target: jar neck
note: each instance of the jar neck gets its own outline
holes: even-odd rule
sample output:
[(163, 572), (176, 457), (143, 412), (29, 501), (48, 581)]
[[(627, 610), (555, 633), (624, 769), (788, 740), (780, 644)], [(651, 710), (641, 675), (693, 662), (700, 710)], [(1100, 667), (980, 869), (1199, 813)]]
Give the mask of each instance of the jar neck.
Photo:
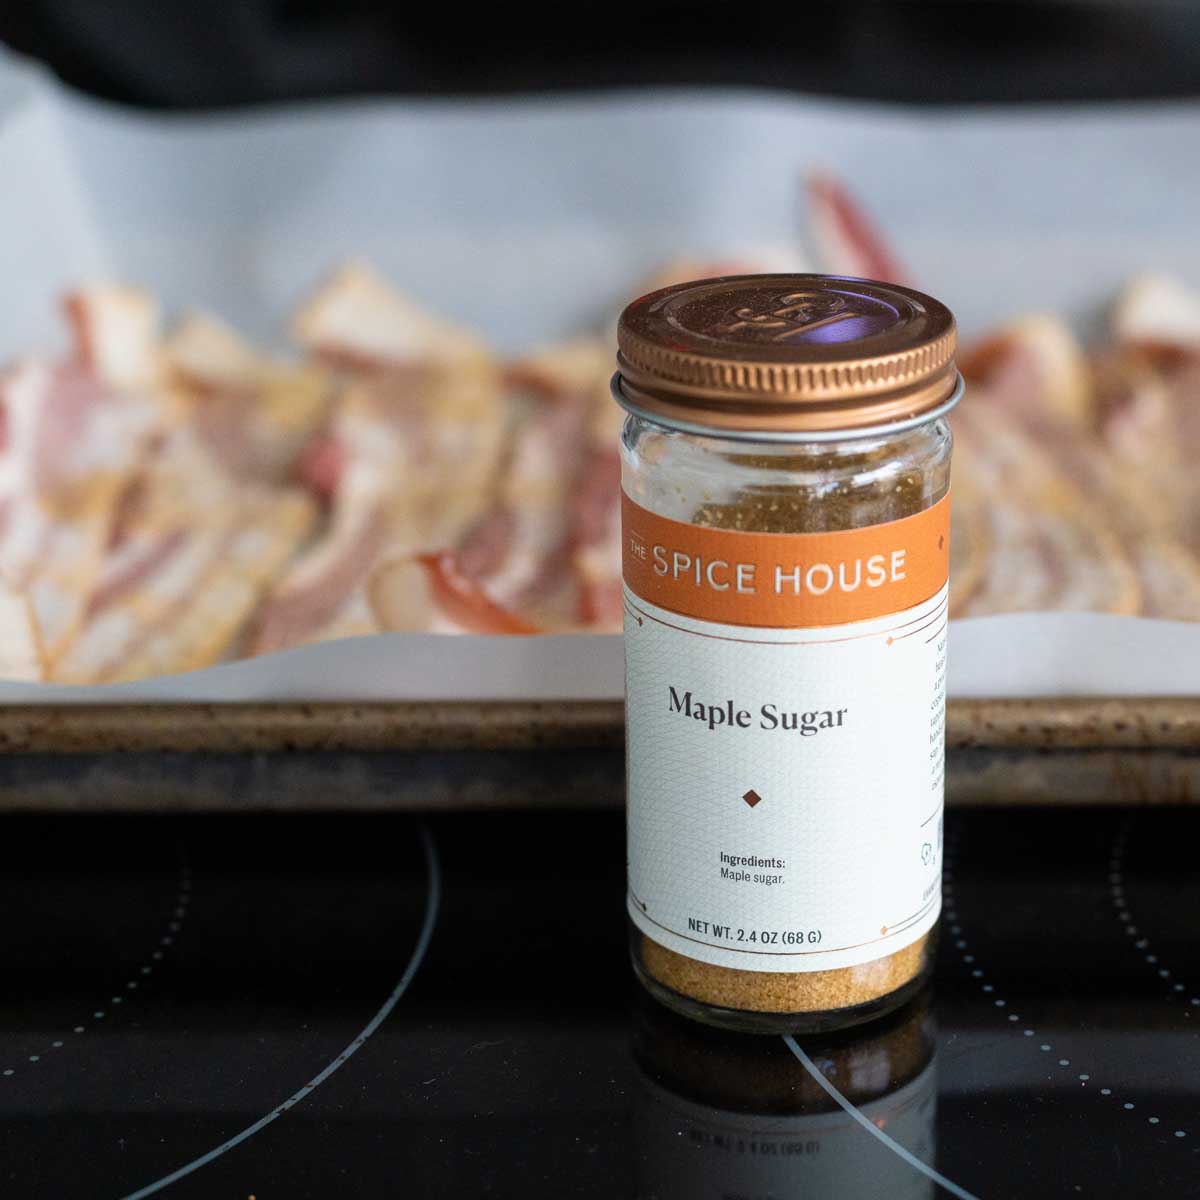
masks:
[(614, 399), (630, 414), (661, 428), (681, 433), (727, 441), (752, 442), (758, 444), (777, 443), (788, 445), (839, 443), (860, 439), (874, 439), (894, 436), (931, 423), (947, 415), (962, 399), (965, 387), (961, 374), (955, 373), (952, 391), (934, 404), (914, 413), (902, 404), (900, 417), (868, 425), (853, 424), (827, 428), (796, 428), (799, 418), (790, 418), (791, 426), (767, 427), (750, 421), (744, 427), (713, 421), (711, 413), (703, 408), (677, 404), (666, 406), (646, 403), (646, 396), (633, 387), (618, 372), (613, 376), (611, 386)]

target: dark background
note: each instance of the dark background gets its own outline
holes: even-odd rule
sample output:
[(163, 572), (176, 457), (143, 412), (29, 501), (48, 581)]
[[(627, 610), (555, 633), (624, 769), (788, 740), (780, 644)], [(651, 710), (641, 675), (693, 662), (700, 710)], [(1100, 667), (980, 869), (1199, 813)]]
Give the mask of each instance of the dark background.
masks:
[(960, 0), (950, 3), (783, 0), (737, 3), (726, 0), (616, 0), (594, 3), (402, 3), (395, 0), (213, 0), (203, 3), (139, 0), (7, 0), (0, 8), (0, 37), (16, 49), (45, 60), (69, 83), (109, 99), (150, 107), (210, 107), (338, 95), (506, 93), (653, 84), (754, 85), (813, 93), (924, 103), (1160, 98), (1200, 94), (1200, 4), (1192, 0), (1083, 0), (1037, 3), (1032, 0)]

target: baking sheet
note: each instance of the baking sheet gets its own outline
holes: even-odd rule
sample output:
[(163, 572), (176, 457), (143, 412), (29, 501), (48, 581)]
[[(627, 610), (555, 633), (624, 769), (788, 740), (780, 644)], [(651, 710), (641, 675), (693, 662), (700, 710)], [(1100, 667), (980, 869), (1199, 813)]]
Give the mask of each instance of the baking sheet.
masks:
[[(1200, 240), (1194, 236), (1200, 157), (1180, 150), (1200, 143), (1200, 105), (1188, 104), (1012, 111), (919, 112), (737, 92), (656, 92), (581, 99), (472, 103), (352, 102), (216, 117), (136, 115), (69, 95), (38, 68), (0, 57), (0, 168), (6, 181), (0, 237), (0, 358), (61, 342), (54, 306), (62, 289), (83, 279), (115, 275), (154, 287), (171, 307), (209, 306), (266, 343), (279, 343), (289, 307), (326, 269), (348, 256), (368, 258), (424, 302), (484, 331), (502, 351), (516, 351), (596, 325), (652, 266), (675, 254), (726, 256), (768, 248), (782, 265), (798, 261), (800, 178), (814, 166), (830, 167), (846, 177), (886, 222), (917, 279), (956, 309), (967, 335), (1016, 312), (1051, 307), (1086, 325), (1129, 274), (1158, 267), (1200, 283)], [(612, 699), (622, 691), (620, 639), (582, 636), (510, 639), (392, 636), (313, 647), (178, 677), (98, 688), (0, 683), (0, 702), (104, 703), (277, 700)], [(951, 697), (1200, 694), (1200, 626), (1106, 615), (985, 617), (953, 624), (949, 687)]]

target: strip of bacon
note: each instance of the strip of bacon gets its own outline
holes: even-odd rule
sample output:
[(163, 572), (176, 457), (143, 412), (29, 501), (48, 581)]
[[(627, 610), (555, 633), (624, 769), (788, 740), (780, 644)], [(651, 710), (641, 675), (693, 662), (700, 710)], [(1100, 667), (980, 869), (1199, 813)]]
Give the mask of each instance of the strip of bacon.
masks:
[(48, 661), (53, 664), (80, 628), (102, 569), (103, 556), (111, 537), (126, 480), (143, 458), (155, 429), (155, 407), (141, 397), (119, 394), (80, 366), (55, 367), (30, 361), (17, 367), (0, 380), (0, 402), (6, 439), (0, 453), (0, 569), (13, 584), (27, 593), (34, 603)]
[(300, 310), (293, 324), (298, 339), (321, 360), (338, 366), (346, 384), (328, 431), (313, 443), (301, 462), (307, 480), (328, 498), (337, 489), (339, 477), (354, 464), (372, 465), (381, 480), (391, 480), (390, 507), (404, 509), (401, 522), (419, 538), (413, 550), (456, 544), (468, 527), (483, 515), (493, 494), (509, 423), (498, 367), (485, 345), (475, 336), (432, 316), (364, 267), (352, 264), (339, 270)]
[(524, 634), (573, 625), (578, 602), (570, 558), (575, 517), (573, 504), (581, 473), (587, 462), (591, 397), (577, 391), (564, 393), (551, 384), (537, 384), (525, 398), (526, 417), (517, 427), (495, 507), (476, 522), (457, 545), (429, 554), (401, 555), (379, 566), (369, 587), (372, 608), (386, 629)]
[(493, 635), (531, 635), (542, 632), (540, 628), (500, 606), (465, 569), (459, 554), (452, 551), (387, 560), (380, 564), (371, 575), (368, 592), (371, 609), (381, 630), (391, 632), (466, 633)]
[(320, 541), (298, 560), (269, 596), (252, 645), (259, 653), (309, 642), (376, 631), (379, 627), (368, 598), (368, 579), (380, 563), (456, 546), (492, 512), (500, 468), (511, 429), (511, 409), (501, 392), (499, 367), (476, 338), (431, 317), (366, 269), (354, 265), (337, 272), (299, 312), (294, 324), (297, 337), (318, 359), (335, 367), (341, 388), (329, 426), (312, 438), (297, 463), (296, 475), (330, 510), (330, 525)]
[(301, 462), (304, 481), (330, 508), (330, 527), (317, 545), (297, 562), (270, 597), (255, 644), (257, 653), (296, 644), (368, 632), (376, 628), (365, 591), (370, 573), (384, 558), (411, 555), (458, 543), (485, 517), (493, 500), (509, 419), (498, 389), (498, 374), (493, 364), (481, 363), (453, 370), (435, 367), (419, 372), (380, 372), (348, 384), (329, 431), (314, 441)]
[(45, 364), (28, 360), (0, 375), (0, 413), (3, 417), (3, 445), (0, 455), (0, 572), (18, 591), (28, 586), (49, 536), (50, 516), (39, 500), (46, 482), (43, 477), (42, 429), (52, 393), (53, 370)]
[(833, 273), (902, 284), (907, 282), (908, 274), (888, 244), (887, 240), (852, 195), (846, 185), (829, 173), (817, 172), (808, 178), (808, 226), (818, 252), (816, 256), (824, 269)]
[(310, 532), (315, 513), (311, 501), (300, 492), (249, 488), (240, 495), (235, 524), (214, 560), (205, 569), (184, 606), (135, 645), (110, 677), (113, 682), (190, 671), (209, 666), (226, 656), (257, 608), (266, 588)]
[(950, 616), (955, 617), (962, 615), (983, 583), (991, 540), (990, 519), (987, 505), (969, 466), (968, 453), (964, 450), (955, 459), (952, 480), (950, 559)]
[(990, 547), (983, 579), (966, 607), (965, 616), (1022, 611), (1090, 611), (1132, 614), (1138, 612), (1141, 596), (1138, 578), (1115, 533), (1094, 514), (1086, 498), (1054, 469), (1052, 462), (1000, 407), (979, 403), (961, 409), (955, 416), (959, 466), (972, 476), (989, 497)]
[(239, 487), (228, 475), (195, 430), (184, 424), (158, 438), (152, 454), (127, 478), (114, 517), (104, 561), (87, 609), (89, 617), (94, 617), (163, 570), (197, 530), (235, 501)]
[(355, 372), (433, 363), (452, 363), (481, 356), (486, 349), (476, 337), (435, 317), (395, 289), (364, 264), (350, 262), (336, 271), (297, 312), (292, 326), (298, 341), (326, 362)]
[(1098, 389), (1101, 396), (1101, 429), (1106, 442), (1117, 460), (1150, 473), (1157, 487), (1170, 499), (1178, 535), (1191, 545), (1200, 546), (1200, 476), (1196, 469), (1196, 453), (1200, 443), (1200, 294), (1167, 277), (1143, 276), (1133, 282), (1122, 294), (1113, 310), (1113, 331), (1118, 347), (1097, 360)]
[[(1032, 317), (1015, 323), (965, 354), (960, 363), (973, 387), (971, 410), (977, 418), (985, 407), (1020, 425), (1043, 457), (1043, 471), (1051, 466), (1069, 481), (1081, 499), (1081, 516), (1098, 521), (1101, 512), (1139, 581), (1142, 615), (1188, 619), (1200, 617), (1200, 565), (1179, 539), (1177, 511), (1190, 512), (1195, 489), (1180, 481), (1177, 451), (1189, 441), (1172, 419), (1168, 388), (1134, 356), (1112, 351), (1089, 364), (1066, 327), (1054, 318)], [(992, 507), (1016, 507), (1021, 500), (996, 496)], [(998, 451), (984, 445), (977, 453), (993, 459)], [(1153, 473), (1144, 468), (1153, 461)]]
[(204, 522), (196, 527), (177, 552), (169, 557), (160, 569), (147, 576), (138, 587), (127, 590), (93, 615), (54, 667), (55, 681), (86, 684), (111, 682), (142, 656), (142, 650), (151, 638), (172, 625), (202, 588), (205, 575), (219, 560), (236, 529), (240, 509), (232, 504), (210, 509)]
[(77, 363), (95, 378), (113, 387), (139, 389), (153, 386), (159, 379), (161, 366), (159, 356), (160, 314), (157, 302), (148, 292), (122, 285), (106, 284), (76, 290), (64, 297), (63, 308), (71, 330)]
[(571, 498), (586, 457), (589, 410), (585, 399), (567, 397), (543, 406), (518, 429), (511, 461), (500, 489), (498, 508), (508, 516), (510, 535), (506, 552), (493, 568), (478, 580), (503, 607), (538, 614), (538, 620), (555, 619), (551, 610), (558, 594), (570, 586), (567, 554), (571, 537)]
[(28, 588), (42, 635), (47, 663), (52, 667), (85, 623), (90, 605), (102, 575), (105, 549), (111, 537), (123, 482), (119, 477), (95, 477), (69, 509), (61, 508), (53, 512), (36, 569)]
[[(567, 548), (570, 536), (570, 496), (584, 451), (588, 411), (585, 403), (543, 399), (540, 394), (507, 401), (505, 408), (524, 414), (515, 422), (499, 484), (495, 482), (500, 450), (494, 411), (476, 414), (473, 402), (465, 411), (470, 420), (455, 420), (452, 407), (441, 419), (410, 401), (405, 412), (420, 419), (415, 430), (406, 420), (395, 426), (396, 443), (386, 456), (378, 454), (383, 438), (377, 432), (368, 440), (347, 421), (340, 423), (342, 444), (350, 447), (348, 461), (373, 470), (375, 480), (394, 478), (404, 486), (398, 491), (381, 486), (389, 521), (367, 573), (389, 560), (424, 562), (422, 573), (439, 585), (426, 591), (431, 607), (416, 622), (406, 607), (404, 619), (413, 628), (470, 629), (507, 632), (569, 622), (563, 611), (571, 585)], [(355, 588), (343, 589), (343, 606), (359, 611)], [(427, 439), (427, 453), (413, 452), (415, 436)], [(374, 381), (367, 392), (378, 406), (380, 381)], [(365, 399), (355, 411), (362, 420), (368, 403)], [(393, 626), (398, 606), (390, 605)], [(416, 576), (405, 576), (415, 586)]]
[(621, 475), (620, 456), (614, 446), (593, 443), (583, 478), (573, 500), (572, 559), (578, 582), (578, 619), (581, 627), (616, 632), (623, 622), (620, 532), (620, 497)]
[(186, 416), (209, 445), (226, 472), (240, 479), (282, 482), (291, 476), (308, 444), (327, 419), (331, 389), (325, 372), (312, 367), (294, 366), (260, 353), (223, 322), (203, 314), (190, 314), (172, 332), (164, 346), (163, 356), (172, 382), (187, 405)]
[(578, 407), (587, 413), (584, 443), (574, 479), (567, 480), (570, 509), (565, 551), (574, 577), (575, 603), (572, 624), (590, 629), (619, 630), (622, 618), (620, 546), (620, 457), (617, 449), (625, 414), (612, 399), (609, 389), (612, 361), (611, 347), (599, 339), (584, 339), (526, 357), (509, 366), (509, 376), (549, 402)]
[[(183, 425), (157, 434), (153, 451), (125, 476), (113, 476), (120, 484), (102, 546), (105, 552), (91, 588), (82, 595), (84, 609), (77, 633), (50, 662), (54, 679), (71, 682), (100, 682), (191, 668), (215, 660), (235, 638), (268, 578), (279, 571), (311, 527), (316, 508), (304, 493), (238, 484), (224, 470), (191, 426)], [(189, 616), (208, 603), (216, 588), (223, 598), (198, 627), (188, 626)], [(251, 545), (254, 560), (239, 564), (239, 546)]]
[(1167, 276), (1147, 274), (1136, 277), (1121, 293), (1114, 306), (1112, 316), (1112, 331), (1119, 343), (1154, 348), (1169, 356), (1171, 349), (1180, 354), (1200, 355), (1200, 294), (1177, 280)]
[(1152, 534), (1130, 545), (1129, 551), (1141, 581), (1143, 598), (1141, 615), (1172, 620), (1200, 620), (1200, 561), (1195, 552), (1173, 538)]
[(388, 545), (388, 522), (381, 489), (368, 472), (356, 469), (344, 483), (331, 517), (331, 526), (319, 541), (298, 558), (281, 582), (276, 584), (258, 617), (250, 644), (252, 654), (268, 653), (331, 637), (373, 630), (347, 614), (355, 613), (357, 596), (364, 591), (369, 575)]
[(42, 681), (47, 677), (44, 648), (33, 604), (28, 596), (0, 582), (0, 679), (16, 681)]
[(322, 432), (309, 441), (296, 462), (295, 478), (305, 486), (324, 504), (330, 504), (337, 492), (340, 482), (349, 463), (349, 453), (344, 442), (332, 432)]
[(311, 502), (301, 493), (250, 488), (241, 490), (211, 510), (159, 564), (107, 599), (94, 613), (54, 670), (55, 680), (77, 683), (115, 682), (195, 669), (215, 663), (227, 652), (254, 611), (266, 586), (309, 532), (315, 514)]
[(1013, 322), (959, 353), (958, 367), (970, 385), (982, 385), (982, 391), (972, 393), (972, 401), (1002, 406), (1031, 430), (1052, 425), (1068, 427), (1085, 436), (1090, 435), (1095, 422), (1092, 380), (1085, 353), (1067, 324), (1051, 314), (1033, 314)]
[(441, 614), (466, 632), (527, 635), (539, 632), (536, 627), (505, 609), (493, 600), (479, 583), (464, 572), (456, 553), (445, 552), (419, 556), (418, 560), (428, 575), (432, 601)]
[(90, 599), (86, 614), (90, 617), (95, 616), (141, 585), (143, 581), (165, 566), (168, 560), (183, 547), (188, 533), (182, 528), (144, 535), (132, 534), (122, 538), (110, 552), (105, 561), (100, 579)]

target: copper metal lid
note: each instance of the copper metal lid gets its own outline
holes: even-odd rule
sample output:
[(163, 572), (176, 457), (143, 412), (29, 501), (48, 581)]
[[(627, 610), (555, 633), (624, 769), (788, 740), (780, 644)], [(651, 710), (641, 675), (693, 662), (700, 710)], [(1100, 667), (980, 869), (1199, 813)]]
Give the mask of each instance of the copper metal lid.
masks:
[(617, 399), (627, 408), (667, 426), (734, 436), (804, 437), (892, 429), (930, 419), (951, 406), (962, 392), (954, 361), (957, 328), (950, 310), (929, 296), (897, 285), (838, 276), (791, 274), (723, 277), (672, 286), (649, 294), (629, 304), (618, 323), (618, 374), (613, 383)]

